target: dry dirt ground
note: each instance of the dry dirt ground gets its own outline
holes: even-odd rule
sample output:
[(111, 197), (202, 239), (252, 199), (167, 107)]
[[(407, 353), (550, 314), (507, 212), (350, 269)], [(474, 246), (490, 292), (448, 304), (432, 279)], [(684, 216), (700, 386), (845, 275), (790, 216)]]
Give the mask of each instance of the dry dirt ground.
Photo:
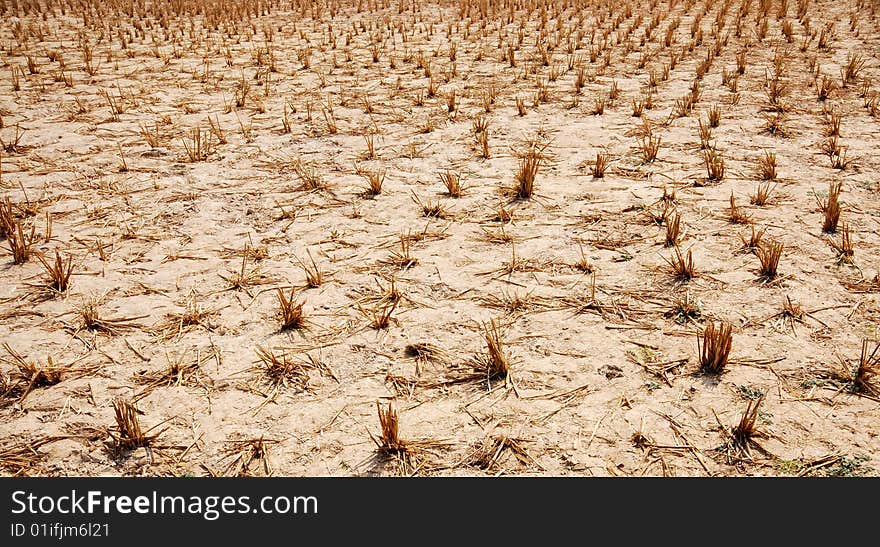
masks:
[[(198, 0), (135, 2), (5, 1), (0, 36), (2, 142), (0, 289), (0, 466), (4, 474), (49, 475), (751, 475), (866, 475), (880, 468), (878, 350), (880, 139), (878, 2), (874, 1), (679, 1), (233, 2)], [(724, 325), (732, 330), (729, 358), (724, 359)]]

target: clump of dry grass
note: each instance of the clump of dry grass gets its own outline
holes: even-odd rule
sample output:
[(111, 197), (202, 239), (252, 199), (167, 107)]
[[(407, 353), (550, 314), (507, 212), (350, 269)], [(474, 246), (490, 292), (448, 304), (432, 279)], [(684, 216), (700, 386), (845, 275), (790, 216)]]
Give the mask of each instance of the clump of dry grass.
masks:
[(503, 291), (498, 294), (492, 293), (482, 296), (477, 299), (481, 306), (502, 310), (511, 315), (523, 313), (539, 308), (548, 304), (547, 300), (540, 297), (534, 296), (532, 291), (522, 294), (518, 292), (508, 293), (507, 291)]
[(369, 197), (374, 197), (379, 195), (382, 193), (384, 180), (386, 174), (384, 170), (378, 170), (376, 171), (362, 171), (358, 173), (366, 180), (367, 184), (364, 194)]
[(707, 173), (707, 180), (711, 182), (716, 182), (720, 181), (724, 178), (725, 170), (725, 163), (721, 154), (713, 148), (704, 151), (704, 163)]
[(730, 208), (728, 214), (728, 221), (734, 224), (750, 224), (752, 219), (737, 206), (732, 190), (729, 199)]
[(573, 264), (573, 267), (580, 272), (590, 274), (594, 272), (595, 268), (591, 261), (587, 258), (582, 245), (579, 245), (579, 257), (577, 261)]
[(103, 317), (99, 309), (99, 303), (97, 299), (91, 298), (83, 301), (77, 310), (81, 320), (80, 329), (107, 334), (118, 334), (126, 330), (138, 327), (138, 325), (135, 321), (149, 316), (147, 315), (132, 317), (125, 317), (109, 318)]
[(449, 214), (440, 202), (439, 200), (433, 201), (429, 199), (423, 203), (413, 191), (412, 196), (413, 201), (421, 208), (423, 216), (431, 218), (435, 218), (442, 219), (447, 218)]
[(205, 161), (213, 151), (214, 145), (211, 138), (212, 133), (203, 131), (200, 127), (193, 128), (189, 135), (189, 139), (184, 138), (182, 141), (187, 158), (191, 162), (196, 162)]
[(227, 144), (228, 140), (225, 132), (219, 122), (219, 118), (215, 115), (215, 118), (208, 117), (207, 119), (209, 127), (209, 132), (213, 135), (216, 140), (217, 144)]
[(186, 298), (183, 311), (179, 312), (166, 314), (165, 320), (156, 327), (156, 329), (162, 339), (169, 339), (176, 336), (180, 336), (192, 328), (198, 326), (202, 326), (210, 330), (212, 327), (209, 320), (215, 316), (220, 309), (214, 308), (205, 308), (199, 301), (197, 293), (193, 291)]
[(758, 428), (758, 414), (760, 405), (764, 401), (766, 394), (762, 394), (757, 400), (750, 400), (738, 423), (731, 431), (731, 441), (736, 448), (748, 454), (751, 446), (755, 445), (755, 439), (766, 435)]
[(205, 380), (210, 381), (201, 369), (201, 364), (215, 356), (215, 352), (203, 352), (197, 349), (195, 357), (189, 357), (189, 348), (177, 353), (170, 353), (166, 350), (165, 354), (166, 366), (157, 370), (138, 373), (134, 378), (137, 383), (145, 385), (138, 398), (158, 387), (165, 387), (199, 385), (205, 385)]
[(324, 181), (316, 168), (304, 162), (298, 158), (293, 161), (292, 168), (301, 183), (297, 190), (311, 191), (316, 190), (325, 190), (329, 189), (329, 185)]
[(145, 126), (142, 124), (139, 125), (140, 129), (140, 133), (144, 138), (150, 147), (154, 149), (159, 147), (160, 143), (159, 121), (156, 121), (153, 127)]
[(849, 53), (845, 64), (841, 69), (842, 83), (842, 87), (847, 87), (848, 85), (856, 82), (859, 76), (864, 69), (867, 63), (866, 59), (862, 55)]
[(669, 202), (660, 200), (662, 206), (659, 210), (655, 210), (652, 206), (645, 206), (643, 209), (644, 214), (650, 223), (658, 226), (662, 226), (667, 222), (672, 211), (672, 207)]
[(63, 375), (71, 369), (56, 365), (51, 355), (47, 356), (45, 365), (38, 362), (29, 361), (6, 343), (2, 346), (9, 356), (11, 362), (15, 368), (7, 383), (0, 391), (0, 399), (13, 394), (17, 396), (20, 403), (34, 389), (58, 384), (61, 380)]
[(842, 120), (842, 116), (839, 112), (829, 111), (825, 115), (825, 124), (824, 134), (828, 137), (840, 137), (840, 128)]
[(305, 315), (303, 309), (304, 303), (297, 302), (295, 289), (291, 289), (290, 294), (286, 295), (282, 289), (278, 288), (276, 293), (278, 301), (279, 310), (278, 312), (281, 322), (280, 331), (303, 328), (306, 323)]
[(728, 364), (728, 360), (732, 345), (732, 327), (723, 321), (719, 324), (710, 321), (705, 328), (702, 335), (702, 340), (698, 336), (698, 347), (700, 370), (705, 373), (718, 375), (722, 373)]
[(419, 133), (425, 134), (433, 132), (435, 128), (435, 121), (428, 115), (419, 127)]
[(681, 214), (677, 212), (670, 219), (668, 218), (665, 224), (665, 235), (664, 246), (669, 247), (677, 247), (679, 242), (681, 221)]
[(767, 181), (757, 185), (755, 193), (750, 196), (750, 203), (754, 205), (762, 207), (768, 205), (770, 196), (776, 185), (771, 186), (771, 182)]
[[(596, 296), (597, 290), (597, 285), (596, 280), (597, 274), (594, 270), (590, 275), (590, 283), (589, 294), (585, 291), (580, 294), (562, 298), (561, 303), (562, 307), (567, 308), (571, 308), (575, 314), (593, 313), (607, 319), (611, 317), (608, 312), (614, 312), (619, 318), (626, 319), (625, 310), (626, 306), (606, 305), (600, 302)], [(552, 309), (560, 304), (550, 304), (545, 307)]]
[(521, 158), (515, 176), (515, 185), (512, 192), (516, 199), (527, 199), (531, 198), (534, 192), (534, 186), (536, 177), (541, 164), (542, 156), (534, 150), (531, 150)]
[(255, 351), (257, 358), (256, 369), (259, 373), (261, 378), (267, 382), (271, 388), (294, 388), (300, 391), (308, 390), (309, 371), (316, 367), (312, 362), (292, 359), (287, 353), (277, 353), (269, 348), (257, 347)]
[(831, 162), (831, 166), (833, 169), (844, 170), (848, 168), (851, 164), (852, 160), (847, 158), (847, 150), (844, 146), (841, 151), (831, 155), (830, 158)]
[(837, 254), (837, 260), (838, 264), (854, 264), (854, 244), (852, 238), (852, 233), (848, 224), (844, 223), (841, 228), (841, 239), (839, 243), (829, 237), (828, 242)]
[(857, 294), (880, 292), (880, 271), (871, 278), (867, 278), (861, 273), (858, 279), (845, 280), (841, 283), (847, 288), (847, 290)]
[(759, 246), (756, 250), (756, 254), (760, 262), (758, 273), (759, 278), (763, 280), (768, 281), (775, 279), (778, 274), (778, 265), (784, 246), (781, 242), (775, 242), (771, 241)]
[(152, 443), (157, 439), (160, 433), (154, 434), (149, 433), (153, 428), (143, 431), (138, 418), (139, 412), (134, 403), (118, 397), (113, 400), (112, 405), (114, 409), (117, 431), (110, 433), (113, 442), (111, 447), (115, 456), (119, 456), (126, 452), (143, 447), (149, 451)]
[(451, 358), (448, 352), (435, 344), (428, 342), (416, 342), (407, 345), (404, 349), (404, 355), (415, 360), (417, 374), (421, 373), (421, 367), (428, 363), (451, 364)]
[(671, 116), (673, 119), (687, 117), (693, 109), (694, 103), (692, 94), (688, 94), (676, 100)]
[(830, 136), (819, 143), (819, 147), (822, 153), (833, 159), (835, 156), (839, 156), (843, 153), (843, 149), (839, 142), (838, 136)]
[(880, 386), (877, 385), (875, 378), (880, 372), (880, 343), (876, 343), (874, 349), (870, 350), (870, 341), (867, 339), (862, 340), (861, 351), (859, 358), (851, 374), (852, 387), (854, 392), (866, 394), (876, 397), (880, 396)]
[(789, 131), (787, 125), (788, 118), (786, 114), (782, 112), (776, 112), (766, 115), (765, 116), (765, 123), (763, 129), (764, 132), (774, 136), (785, 137), (789, 136)]
[(777, 73), (767, 83), (768, 108), (773, 111), (780, 113), (787, 111), (791, 107), (782, 100), (789, 94), (789, 86), (788, 82), (781, 79)]
[(789, 326), (793, 334), (796, 334), (795, 323), (803, 323), (806, 317), (809, 316), (815, 319), (815, 317), (809, 312), (805, 311), (800, 303), (796, 303), (791, 300), (790, 296), (787, 295), (782, 305), (782, 311), (775, 314), (770, 318), (777, 318)]
[(400, 424), (399, 415), (393, 400), (390, 400), (384, 410), (378, 400), (376, 404), (379, 421), (380, 431), (379, 435), (375, 436), (368, 431), (369, 436), (376, 446), (376, 451), (381, 457), (393, 459), (400, 467), (400, 472), (411, 475), (431, 466), (431, 456), (435, 455), (435, 449), (445, 446), (445, 441), (430, 439), (403, 439), (400, 435)]
[(786, 300), (783, 304), (783, 310), (781, 313), (783, 316), (792, 320), (802, 321), (807, 314), (803, 309), (801, 304), (795, 304), (787, 294)]
[(426, 94), (428, 98), (432, 98), (436, 97), (438, 89), (438, 85), (436, 81), (433, 76), (429, 76), (428, 87), (427, 85)]
[(503, 434), (499, 434), (486, 437), (476, 444), (465, 460), (465, 464), (486, 471), (493, 471), (500, 468), (505, 453), (509, 453), (522, 465), (528, 467), (540, 467), (527, 451), (525, 445), (530, 440), (519, 438), (514, 438)]
[(719, 105), (713, 105), (708, 112), (708, 119), (709, 127), (713, 128), (717, 128), (720, 124), (721, 116), (721, 111)]
[(690, 322), (696, 322), (702, 318), (702, 310), (699, 301), (692, 298), (690, 292), (686, 292), (683, 297), (677, 297), (669, 310), (664, 313), (664, 317), (673, 319), (676, 323), (684, 325)]
[(609, 91), (609, 96), (608, 94), (610, 104), (614, 105), (619, 97), (619, 89), (618, 84), (615, 79), (611, 84)]
[(376, 282), (378, 290), (374, 293), (359, 299), (357, 303), (367, 302), (377, 305), (389, 303), (399, 303), (405, 298), (402, 292), (398, 286), (394, 277), (392, 276), (388, 285), (383, 285), (376, 278)]
[(511, 362), (505, 350), (503, 338), (498, 325), (493, 318), (488, 324), (484, 322), (481, 326), (483, 339), (487, 347), (486, 352), (478, 356), (475, 362), (484, 374), (484, 379), (488, 381), (499, 380), (509, 381), (509, 375), (511, 366)]
[(15, 132), (11, 141), (5, 142), (0, 136), (0, 150), (4, 151), (11, 154), (22, 152), (25, 148), (20, 142), (24, 132), (21, 128), (19, 124), (15, 124)]
[[(6, 239), (15, 229), (16, 220), (14, 214), (12, 202), (9, 197), (5, 197), (4, 201), (0, 201), (0, 239)], [(2, 167), (0, 167), (0, 175), (2, 175)]]
[(12, 476), (27, 476), (29, 471), (46, 458), (45, 453), (36, 450), (41, 446), (59, 439), (56, 437), (46, 437), (32, 442), (18, 441), (7, 441), (0, 444), (0, 468), (7, 472)]
[(285, 103), (283, 106), (283, 113), (281, 117), (282, 129), (282, 134), (289, 134), (291, 131), (291, 124), (288, 109), (288, 105)]
[(641, 99), (633, 98), (632, 101), (633, 108), (632, 109), (632, 116), (639, 118), (643, 116), (645, 108), (645, 101)]
[(822, 231), (826, 233), (832, 233), (836, 232), (841, 212), (841, 206), (839, 198), (842, 188), (842, 183), (837, 183), (831, 182), (829, 185), (828, 196), (824, 201), (820, 201), (819, 205), (824, 214), (822, 227)]
[(32, 247), (37, 239), (35, 226), (31, 225), (29, 233), (23, 229), (23, 225), (21, 221), (15, 221), (13, 228), (6, 236), (7, 240), (7, 244), (13, 256), (13, 264), (23, 264), (30, 259)]
[(503, 224), (508, 224), (512, 222), (514, 216), (515, 210), (507, 208), (503, 206), (498, 206), (494, 211), (494, 213), (490, 219), (491, 221), (495, 222), (499, 222)]
[(672, 276), (675, 281), (684, 282), (689, 281), (697, 276), (692, 254), (690, 248), (685, 256), (682, 255), (680, 248), (676, 245), (674, 248), (674, 254), (671, 259), (664, 258), (669, 266)]
[(316, 288), (321, 286), (324, 281), (324, 273), (316, 263), (310, 251), (307, 248), (307, 252), (309, 259), (308, 263), (297, 257), (297, 261), (304, 272), (306, 279), (306, 288)]
[(451, 197), (456, 198), (461, 198), (464, 189), (461, 180), (461, 174), (457, 172), (447, 170), (439, 174), (440, 181), (442, 182), (447, 191), (446, 194)]
[(246, 252), (242, 254), (242, 260), (241, 267), (235, 271), (230, 271), (225, 274), (218, 274), (227, 284), (226, 290), (242, 290), (246, 292), (251, 287), (269, 282), (271, 278), (263, 273), (258, 265), (250, 269), (248, 267), (248, 261), (249, 253)]
[(11, 71), (11, 79), (12, 87), (13, 91), (21, 91), (20, 78), (21, 71), (20, 66), (17, 72), (16, 67), (12, 67), (10, 73)]
[(838, 86), (832, 79), (825, 75), (823, 75), (821, 81), (817, 81), (817, 98), (819, 102), (827, 100), (830, 96), (832, 92), (836, 90)]
[[(515, 272), (540, 271), (542, 269), (542, 265), (536, 261), (528, 258), (524, 258), (517, 255), (515, 245), (511, 238), (511, 260), (503, 262), (502, 266), (499, 270), (495, 270), (507, 275), (509, 275)], [(493, 272), (485, 272), (489, 274)]]
[(327, 128), (328, 133), (333, 134), (338, 133), (338, 127), (336, 119), (332, 108), (322, 108), (321, 109)]
[(711, 145), (710, 141), (712, 136), (711, 128), (708, 123), (708, 121), (705, 125), (701, 117), (698, 121), (698, 133), (700, 140), (700, 149), (705, 150), (710, 149)]
[(372, 160), (379, 159), (375, 149), (375, 142), (374, 135), (370, 134), (368, 135), (364, 135), (365, 144), (367, 149), (361, 157), (366, 160)]
[(381, 261), (381, 264), (396, 267), (403, 270), (407, 269), (418, 264), (418, 259), (412, 255), (412, 244), (414, 236), (409, 232), (406, 234), (401, 234), (399, 240), (399, 250), (392, 250), (389, 257)]
[(48, 261), (41, 255), (37, 255), (49, 277), (49, 281), (47, 286), (50, 290), (60, 294), (68, 290), (73, 269), (72, 262), (72, 257), (68, 256), (66, 263), (62, 258), (60, 252), (56, 250), (54, 263)]
[(399, 437), (399, 418), (398, 413), (393, 401), (390, 401), (384, 411), (377, 400), (377, 409), (381, 432), (379, 437), (377, 438), (370, 434), (371, 439), (375, 442), (380, 453), (388, 455), (398, 455), (405, 454), (408, 449), (408, 443)]
[(642, 136), (640, 143), (640, 147), (643, 161), (647, 163), (655, 161), (660, 148), (661, 140), (660, 136), (654, 136), (649, 133)]
[(764, 154), (757, 160), (757, 173), (760, 180), (767, 181), (774, 181), (777, 177), (777, 161), (775, 152), (764, 151)]
[(389, 328), (392, 322), (392, 317), (393, 313), (400, 301), (399, 299), (396, 299), (378, 303), (372, 310), (365, 310), (358, 304), (359, 309), (364, 316), (368, 319), (370, 328), (377, 330), (383, 330)]
[(743, 249), (750, 252), (757, 253), (759, 248), (762, 246), (762, 239), (766, 231), (766, 227), (763, 227), (757, 231), (756, 231), (754, 226), (751, 226), (751, 230), (749, 238), (740, 235), (743, 245)]
[(595, 163), (591, 166), (591, 173), (594, 178), (603, 178), (610, 162), (610, 159), (608, 154), (604, 152), (597, 152), (596, 157)]
[(516, 184), (508, 192), (516, 199), (530, 199), (534, 193), (536, 177), (540, 168), (548, 158), (547, 148), (551, 145), (541, 130), (537, 136), (526, 139), (522, 144), (522, 148), (514, 151), (514, 155), (520, 159), (515, 175)]
[(447, 107), (447, 112), (451, 113), (455, 112), (456, 108), (456, 90), (452, 88), (447, 95), (446, 99)]
[(257, 461), (262, 464), (263, 476), (269, 476), (273, 473), (269, 460), (269, 445), (279, 442), (272, 439), (266, 439), (262, 436), (256, 439), (226, 441), (231, 445), (223, 451), (226, 455), (222, 461), (229, 460), (223, 470), (222, 476), (235, 477), (246, 477), (255, 476), (250, 467)]
[(472, 122), (472, 129), (474, 136), (487, 131), (489, 126), (489, 122), (488, 118), (484, 115), (478, 115)]

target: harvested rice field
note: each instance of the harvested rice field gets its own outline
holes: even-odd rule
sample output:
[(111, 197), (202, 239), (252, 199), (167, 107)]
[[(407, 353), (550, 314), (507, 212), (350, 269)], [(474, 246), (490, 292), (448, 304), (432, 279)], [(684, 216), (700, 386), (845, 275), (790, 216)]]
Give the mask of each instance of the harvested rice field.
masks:
[(875, 0), (473, 0), (439, 1), (1, 0), (0, 46), (0, 474), (37, 476), (873, 476), (880, 464), (880, 3)]

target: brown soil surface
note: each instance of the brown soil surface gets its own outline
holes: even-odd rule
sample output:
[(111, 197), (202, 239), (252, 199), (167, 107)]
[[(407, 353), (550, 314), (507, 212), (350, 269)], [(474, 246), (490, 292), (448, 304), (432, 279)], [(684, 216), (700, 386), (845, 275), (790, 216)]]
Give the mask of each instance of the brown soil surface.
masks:
[[(0, 245), (0, 461), (1, 473), (36, 475), (665, 475), (860, 475), (880, 469), (880, 352), (878, 344), (880, 245), (880, 116), (876, 1), (478, 2), (152, 2), (57, 2), (52, 10), (5, 1), (0, 36), (1, 191), (9, 227)], [(708, 326), (731, 326), (731, 352), (719, 375), (702, 370), (698, 342)], [(394, 400), (400, 439), (382, 436), (377, 410)], [(73, 271), (65, 291), (49, 288), (56, 250)], [(113, 406), (134, 409), (144, 439), (126, 437)], [(776, 273), (760, 273), (774, 241), (783, 244)], [(281, 330), (280, 295), (291, 300), (291, 328)], [(14, 264), (18, 225), (31, 256)], [(672, 272), (679, 258), (694, 263), (690, 279)], [(667, 245), (668, 224), (679, 221), (678, 247)], [(442, 177), (461, 180), (460, 197), (450, 196)], [(643, 145), (660, 139), (656, 159), (646, 162)], [(839, 217), (836, 221), (830, 189), (839, 183)], [(763, 235), (757, 249), (743, 248), (753, 231)], [(531, 193), (527, 174), (518, 170), (537, 162)], [(753, 424), (737, 427), (759, 400)], [(597, 177), (597, 156), (609, 164)], [(770, 198), (755, 204), (763, 184)], [(370, 177), (382, 192), (367, 192)]]

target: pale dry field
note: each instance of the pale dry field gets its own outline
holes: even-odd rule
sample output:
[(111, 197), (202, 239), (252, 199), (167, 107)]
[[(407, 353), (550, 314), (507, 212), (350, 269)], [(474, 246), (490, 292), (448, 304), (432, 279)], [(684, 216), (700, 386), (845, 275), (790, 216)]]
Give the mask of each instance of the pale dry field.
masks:
[[(880, 160), (880, 35), (876, 1), (773, 0), (353, 2), (93, 1), (2, 1), (0, 105), (2, 147), (0, 189), (0, 468), (5, 475), (653, 475), (863, 475), (880, 468), (879, 336)], [(391, 416), (383, 436), (377, 411), (392, 402)]]

